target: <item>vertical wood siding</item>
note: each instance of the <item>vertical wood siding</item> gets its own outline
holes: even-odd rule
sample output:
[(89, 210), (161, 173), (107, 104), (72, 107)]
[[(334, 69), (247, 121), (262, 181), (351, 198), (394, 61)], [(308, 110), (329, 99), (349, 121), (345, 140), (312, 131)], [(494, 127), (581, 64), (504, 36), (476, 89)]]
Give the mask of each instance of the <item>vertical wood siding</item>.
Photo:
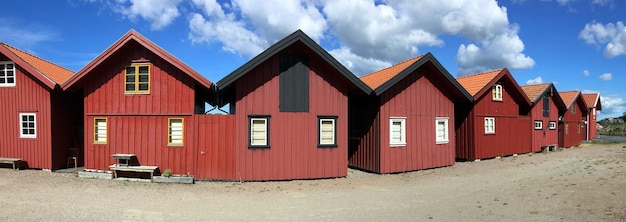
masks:
[[(582, 99), (579, 95), (574, 104), (567, 110), (563, 116), (563, 121), (558, 124), (563, 124), (563, 130), (560, 130), (559, 135), (561, 138), (559, 146), (564, 148), (580, 145), (582, 140), (584, 140), (586, 130), (586, 126), (582, 123), (586, 118), (586, 113), (584, 113), (588, 110), (583, 104)], [(576, 106), (576, 112), (575, 114), (571, 112), (572, 106)], [(569, 133), (566, 133), (566, 123), (569, 128)]]
[[(510, 90), (514, 89), (507, 84), (503, 85), (502, 101), (492, 101), (491, 89), (489, 90), (475, 101), (474, 105), (470, 113), (465, 119), (457, 131), (457, 137), (464, 137), (459, 139), (459, 143), (457, 147), (456, 157), (460, 159), (472, 160), (530, 152), (531, 142), (531, 120), (529, 116), (520, 115), (518, 102), (513, 99)], [(484, 134), (484, 117), (491, 117), (495, 118), (495, 134)]]
[[(0, 95), (2, 98), (0, 101), (0, 138), (0, 157), (21, 158), (23, 159), (25, 167), (51, 169), (53, 168), (52, 158), (51, 131), (51, 92), (16, 64), (15, 74), (16, 84), (14, 87), (0, 87)], [(36, 138), (20, 138), (20, 124), (19, 113), (36, 113)], [(9, 59), (0, 57), (3, 62)]]
[[(279, 180), (321, 178), (343, 177), (347, 176), (348, 112), (347, 86), (341, 80), (337, 78), (340, 74), (311, 53), (307, 52), (310, 56), (310, 112), (279, 112), (279, 73), (277, 56), (272, 57), (252, 70), (235, 83), (236, 91), (236, 141), (235, 146), (237, 179), (246, 180)], [(248, 115), (270, 115), (270, 149), (248, 149)], [(322, 115), (327, 116), (337, 116), (337, 148), (317, 148), (317, 117)]]
[(588, 117), (589, 115), (588, 122), (588, 132), (589, 136), (585, 139), (591, 140), (594, 139), (597, 135), (597, 117), (594, 111), (596, 111), (596, 108), (590, 108), (589, 110)]
[[(549, 97), (550, 113), (549, 117), (543, 117), (543, 99), (540, 100), (532, 109), (530, 114), (531, 118), (532, 141), (531, 152), (538, 152), (542, 150), (542, 147), (549, 145), (558, 145), (558, 129), (549, 130), (549, 122), (555, 122), (555, 124), (558, 124), (559, 111), (552, 97)], [(534, 129), (534, 121), (542, 121), (543, 129), (539, 130)]]
[(350, 114), (350, 129), (349, 166), (360, 169), (372, 172), (380, 172), (380, 138), (381, 140), (380, 133), (379, 97), (356, 97), (350, 98), (349, 104)]
[(238, 180), (235, 170), (235, 162), (234, 145), (236, 138), (234, 137), (235, 133), (235, 115), (195, 115), (198, 130), (195, 138), (198, 138), (194, 153), (196, 165), (195, 176), (198, 179), (225, 180)]

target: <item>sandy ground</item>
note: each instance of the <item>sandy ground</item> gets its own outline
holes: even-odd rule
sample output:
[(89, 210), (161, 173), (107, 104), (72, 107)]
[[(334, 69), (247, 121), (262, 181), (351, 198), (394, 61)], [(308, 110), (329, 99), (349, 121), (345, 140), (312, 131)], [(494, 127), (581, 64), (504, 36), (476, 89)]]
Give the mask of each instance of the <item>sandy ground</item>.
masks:
[(71, 173), (55, 173), (32, 170), (14, 171), (10, 169), (0, 169), (0, 221), (626, 221), (626, 148), (622, 148), (626, 144), (586, 145), (555, 152), (528, 154), (474, 162), (460, 162), (456, 166), (391, 175), (376, 175), (350, 169), (348, 178), (275, 182), (198, 182), (194, 185), (168, 184), (80, 178)]

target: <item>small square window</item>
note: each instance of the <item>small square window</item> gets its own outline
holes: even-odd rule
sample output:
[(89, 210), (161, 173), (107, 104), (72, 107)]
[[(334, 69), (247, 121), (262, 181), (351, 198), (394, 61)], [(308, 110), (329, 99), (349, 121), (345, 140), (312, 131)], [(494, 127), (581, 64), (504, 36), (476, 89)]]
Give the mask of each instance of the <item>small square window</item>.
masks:
[(449, 143), (449, 134), (448, 123), (448, 119), (447, 117), (443, 117), (441, 118), (436, 118), (436, 144), (442, 144)]
[(392, 117), (394, 118), (390, 118), (390, 145), (393, 146), (405, 146), (406, 144), (406, 118), (404, 117)]
[(555, 130), (557, 125), (555, 121), (550, 121), (549, 124), (549, 129), (551, 130)]
[(502, 101), (502, 85), (497, 84), (492, 87), (492, 99), (495, 101)]
[(321, 116), (323, 117), (318, 117), (318, 147), (337, 147), (336, 134), (336, 123), (337, 117), (335, 116), (324, 116), (326, 117)]
[(485, 134), (495, 134), (495, 118), (493, 117), (485, 117), (484, 120)]
[(133, 64), (125, 68), (125, 74), (124, 78), (125, 84), (124, 89), (126, 94), (145, 94), (150, 92), (150, 65), (143, 63), (141, 64)]
[(20, 122), (20, 138), (36, 138), (36, 114), (34, 113), (21, 113), (19, 114)]
[(270, 148), (269, 131), (269, 116), (249, 116), (249, 148)]
[(0, 87), (10, 87), (15, 86), (15, 67), (13, 62), (9, 61), (0, 61)]
[(543, 129), (542, 121), (534, 121), (534, 128), (535, 130), (539, 130)]

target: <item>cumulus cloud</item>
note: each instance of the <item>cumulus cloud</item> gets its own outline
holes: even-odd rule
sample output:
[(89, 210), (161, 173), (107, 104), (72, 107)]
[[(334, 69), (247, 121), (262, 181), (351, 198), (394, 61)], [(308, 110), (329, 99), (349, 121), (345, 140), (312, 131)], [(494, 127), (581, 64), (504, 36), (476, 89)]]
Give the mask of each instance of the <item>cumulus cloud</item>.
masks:
[(379, 70), (390, 66), (393, 64), (386, 62), (371, 58), (364, 58), (356, 55), (347, 48), (341, 48), (339, 49), (332, 50), (328, 52), (339, 61), (341, 61), (344, 66), (359, 76), (365, 74), (372, 72), (374, 70)]
[(114, 2), (108, 2), (108, 5), (112, 7), (114, 11), (123, 15), (133, 21), (139, 17), (151, 23), (151, 29), (155, 30), (159, 30), (173, 22), (180, 14), (178, 6), (183, 0), (117, 0)]
[(541, 84), (543, 83), (542, 77), (540, 76), (537, 77), (533, 79), (530, 79), (526, 81), (526, 85)]
[(579, 34), (579, 38), (583, 39), (586, 43), (594, 45), (602, 45), (606, 44), (604, 51), (604, 57), (611, 58), (625, 54), (626, 54), (626, 28), (623, 23), (624, 22), (619, 21), (615, 24), (611, 23), (603, 24), (594, 21), (586, 24), (584, 28)]
[(603, 6), (612, 4), (613, 0), (592, 0), (592, 4), (597, 5)]
[(625, 110), (626, 104), (626, 100), (625, 100), (621, 97), (617, 95), (602, 96), (601, 94), (601, 98), (602, 108), (601, 114), (606, 117), (617, 116), (621, 116)]
[(601, 80), (608, 81), (612, 79), (612, 73), (605, 73), (599, 76), (599, 77)]
[(590, 72), (587, 70), (583, 70), (582, 74), (584, 75), (582, 76), (588, 77), (586, 76), (590, 76)]

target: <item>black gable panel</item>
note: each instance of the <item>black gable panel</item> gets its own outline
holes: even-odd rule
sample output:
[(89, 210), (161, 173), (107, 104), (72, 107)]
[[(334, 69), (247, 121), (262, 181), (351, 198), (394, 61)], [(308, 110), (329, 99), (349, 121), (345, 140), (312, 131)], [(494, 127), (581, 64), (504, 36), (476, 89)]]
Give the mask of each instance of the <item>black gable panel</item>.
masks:
[(279, 60), (279, 68), (280, 72), (279, 81), (279, 106), (281, 112), (309, 112), (309, 75), (308, 56), (295, 54), (281, 54)]
[(550, 97), (549, 99), (548, 95), (545, 95), (543, 99), (543, 116), (545, 117), (549, 117), (550, 115)]

